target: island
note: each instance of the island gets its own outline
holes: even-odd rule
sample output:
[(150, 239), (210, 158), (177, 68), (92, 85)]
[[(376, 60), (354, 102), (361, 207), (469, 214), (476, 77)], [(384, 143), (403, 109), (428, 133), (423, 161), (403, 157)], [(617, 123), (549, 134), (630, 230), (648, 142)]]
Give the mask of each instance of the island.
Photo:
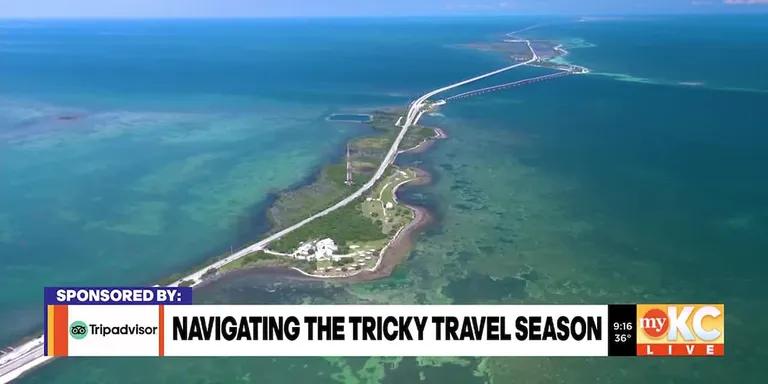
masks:
[[(314, 181), (305, 186), (280, 194), (268, 213), (273, 227), (266, 237), (241, 249), (214, 258), (186, 273), (179, 273), (161, 281), (157, 285), (197, 287), (232, 271), (261, 267), (288, 267), (313, 278), (371, 279), (388, 276), (400, 260), (407, 256), (411, 232), (430, 220), (427, 212), (422, 209), (404, 204), (397, 199), (397, 190), (404, 185), (428, 182), (429, 174), (416, 168), (397, 166), (395, 161), (399, 153), (425, 150), (433, 141), (446, 137), (443, 131), (418, 124), (423, 115), (453, 101), (565, 76), (589, 73), (588, 69), (564, 62), (562, 58), (568, 52), (554, 44), (550, 50), (557, 53), (554, 57), (540, 57), (534, 47), (538, 42), (515, 37), (519, 33), (532, 27), (508, 34), (503, 49), (520, 50), (512, 55), (513, 64), (431, 90), (412, 101), (404, 111), (377, 111), (370, 115), (344, 114), (327, 120), (348, 123), (370, 124), (374, 133), (348, 142), (343, 159), (324, 167)], [(0, 377), (10, 380), (54, 358), (44, 355), (44, 337), (40, 335), (23, 341), (11, 349), (0, 362)], [(467, 91), (442, 98), (436, 96), (526, 65), (548, 67), (554, 73)]]
[[(384, 176), (365, 194), (351, 203), (284, 236), (265, 247), (222, 267), (218, 272), (224, 272), (253, 267), (290, 267), (312, 277), (331, 278), (350, 277), (364, 274), (370, 279), (381, 265), (395, 266), (398, 255), (407, 254), (410, 235), (429, 221), (429, 214), (422, 208), (404, 204), (396, 198), (398, 189), (407, 184), (415, 185), (427, 182), (430, 176), (423, 170), (391, 164), (387, 169)], [(399, 128), (396, 123), (403, 112), (391, 111), (376, 111), (370, 115), (369, 123), (373, 130), (373, 134), (351, 140), (346, 147), (346, 154), (340, 162), (326, 165), (320, 172), (315, 181), (299, 188), (281, 193), (268, 211), (270, 221), (275, 232), (329, 206), (348, 195), (372, 177), (396, 138)], [(414, 125), (402, 139), (400, 152), (424, 150), (433, 141), (447, 137), (441, 129)]]
[[(388, 276), (398, 262), (407, 256), (413, 232), (429, 222), (429, 214), (424, 209), (404, 204), (397, 199), (398, 187), (426, 182), (430, 176), (421, 169), (397, 166), (395, 160), (399, 153), (425, 150), (435, 141), (446, 137), (445, 132), (418, 124), (424, 114), (435, 112), (444, 105), (458, 100), (571, 75), (590, 73), (587, 68), (567, 63), (562, 57), (568, 54), (561, 44), (523, 39), (510, 32), (502, 42), (486, 46), (470, 45), (473, 49), (496, 50), (509, 55), (513, 64), (430, 91), (410, 103), (407, 110), (381, 110), (370, 113), (334, 113), (326, 119), (333, 122), (367, 124), (372, 128), (373, 134), (351, 140), (346, 146), (343, 158), (322, 168), (315, 180), (304, 186), (280, 193), (268, 211), (271, 229), (264, 239), (238, 251), (217, 257), (215, 262), (197, 267), (193, 273), (175, 275), (160, 283), (164, 285), (197, 286), (232, 271), (260, 267), (279, 267), (290, 268), (312, 278), (350, 278), (365, 280)], [(548, 74), (471, 90), (438, 98), (434, 97), (522, 66), (537, 66), (552, 70)], [(546, 52), (546, 56), (540, 56), (535, 46)]]

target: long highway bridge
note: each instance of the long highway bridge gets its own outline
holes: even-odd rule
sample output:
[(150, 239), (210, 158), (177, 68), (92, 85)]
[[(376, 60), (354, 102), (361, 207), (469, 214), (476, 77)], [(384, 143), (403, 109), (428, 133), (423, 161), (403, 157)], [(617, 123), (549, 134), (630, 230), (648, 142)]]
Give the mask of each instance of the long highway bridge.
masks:
[[(410, 103), (407, 114), (399, 120), (401, 129), (383, 160), (370, 180), (339, 202), (295, 224), (277, 232), (260, 241), (238, 251), (225, 258), (218, 260), (174, 282), (168, 286), (179, 286), (183, 282), (193, 287), (202, 283), (204, 274), (209, 271), (218, 269), (250, 254), (264, 249), (271, 243), (300, 228), (308, 223), (333, 212), (356, 200), (373, 187), (377, 181), (381, 179), (387, 169), (395, 160), (398, 153), (398, 149), (409, 128), (418, 123), (424, 113), (434, 105), (427, 100), (441, 93), (538, 61), (540, 59), (528, 40), (507, 40), (510, 42), (526, 44), (531, 54), (530, 59), (483, 74), (430, 91)], [(17, 378), (21, 375), (53, 359), (52, 357), (44, 356), (43, 339), (42, 335), (11, 348), (7, 348), (0, 357), (0, 384), (6, 383)], [(493, 91), (531, 83), (566, 75), (559, 73), (520, 81), (482, 89), (467, 92), (452, 97), (445, 100), (453, 100)]]
[(557, 72), (540, 76), (507, 83), (481, 88), (457, 94), (443, 99), (446, 103), (457, 100), (485, 94), (531, 84), (567, 76), (573, 73), (570, 71), (559, 71)]

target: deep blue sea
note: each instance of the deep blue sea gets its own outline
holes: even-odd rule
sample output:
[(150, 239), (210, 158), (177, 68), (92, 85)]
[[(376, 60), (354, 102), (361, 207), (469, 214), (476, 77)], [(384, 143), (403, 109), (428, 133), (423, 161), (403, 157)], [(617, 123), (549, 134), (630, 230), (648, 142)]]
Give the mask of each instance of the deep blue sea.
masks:
[[(401, 198), (430, 208), (438, 221), (419, 237), (412, 255), (388, 279), (362, 284), (308, 283), (266, 270), (232, 276), (195, 293), (201, 303), (543, 303), (714, 302), (726, 304), (726, 357), (719, 359), (268, 359), (70, 359), (57, 361), (27, 376), (25, 382), (119, 383), (178, 382), (510, 383), (515, 382), (759, 382), (765, 355), (757, 322), (768, 314), (762, 281), (768, 244), (768, 133), (761, 112), (768, 103), (768, 15), (589, 19), (528, 18), (151, 21), (0, 21), (0, 301), (1, 341), (8, 343), (39, 330), (42, 285), (146, 284), (255, 239), (266, 230), (264, 210), (274, 192), (306, 182), (323, 163), (340, 155), (346, 139), (366, 132), (360, 126), (326, 121), (328, 114), (366, 112), (378, 107), (396, 107), (429, 90), (509, 63), (503, 55), (465, 48), (461, 44), (499, 41), (504, 33), (539, 23), (524, 36), (565, 43), (566, 60), (592, 69), (591, 75), (564, 78), (450, 104), (423, 122), (445, 128), (449, 136), (428, 152), (399, 159), (431, 171), (434, 184), (404, 191)], [(505, 80), (542, 72), (535, 68), (504, 75)]]

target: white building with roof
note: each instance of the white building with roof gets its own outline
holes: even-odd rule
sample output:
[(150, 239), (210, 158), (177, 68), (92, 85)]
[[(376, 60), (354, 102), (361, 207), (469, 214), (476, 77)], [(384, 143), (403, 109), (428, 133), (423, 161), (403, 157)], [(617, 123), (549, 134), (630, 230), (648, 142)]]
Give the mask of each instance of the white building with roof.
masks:
[(317, 260), (325, 259), (329, 259), (333, 258), (334, 253), (339, 249), (331, 237), (317, 241), (315, 244), (315, 256)]
[(307, 259), (310, 254), (311, 254), (314, 247), (314, 246), (313, 242), (305, 242), (307, 243), (303, 243), (293, 252), (293, 256), (296, 258), (303, 259)]

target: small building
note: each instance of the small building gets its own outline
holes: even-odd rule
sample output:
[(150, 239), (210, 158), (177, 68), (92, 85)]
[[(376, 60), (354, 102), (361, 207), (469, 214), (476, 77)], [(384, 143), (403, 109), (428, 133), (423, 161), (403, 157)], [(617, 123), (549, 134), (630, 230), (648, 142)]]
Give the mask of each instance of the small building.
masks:
[(394, 204), (391, 202), (387, 202), (385, 206), (387, 208), (385, 209), (390, 209), (394, 208)]
[(312, 242), (305, 242), (307, 243), (302, 243), (292, 254), (295, 258), (300, 259), (308, 259), (308, 256), (310, 256), (314, 245)]
[(328, 238), (317, 241), (315, 244), (315, 256), (318, 260), (322, 259), (326, 259), (333, 258), (334, 252), (338, 251), (338, 248), (333, 240)]

